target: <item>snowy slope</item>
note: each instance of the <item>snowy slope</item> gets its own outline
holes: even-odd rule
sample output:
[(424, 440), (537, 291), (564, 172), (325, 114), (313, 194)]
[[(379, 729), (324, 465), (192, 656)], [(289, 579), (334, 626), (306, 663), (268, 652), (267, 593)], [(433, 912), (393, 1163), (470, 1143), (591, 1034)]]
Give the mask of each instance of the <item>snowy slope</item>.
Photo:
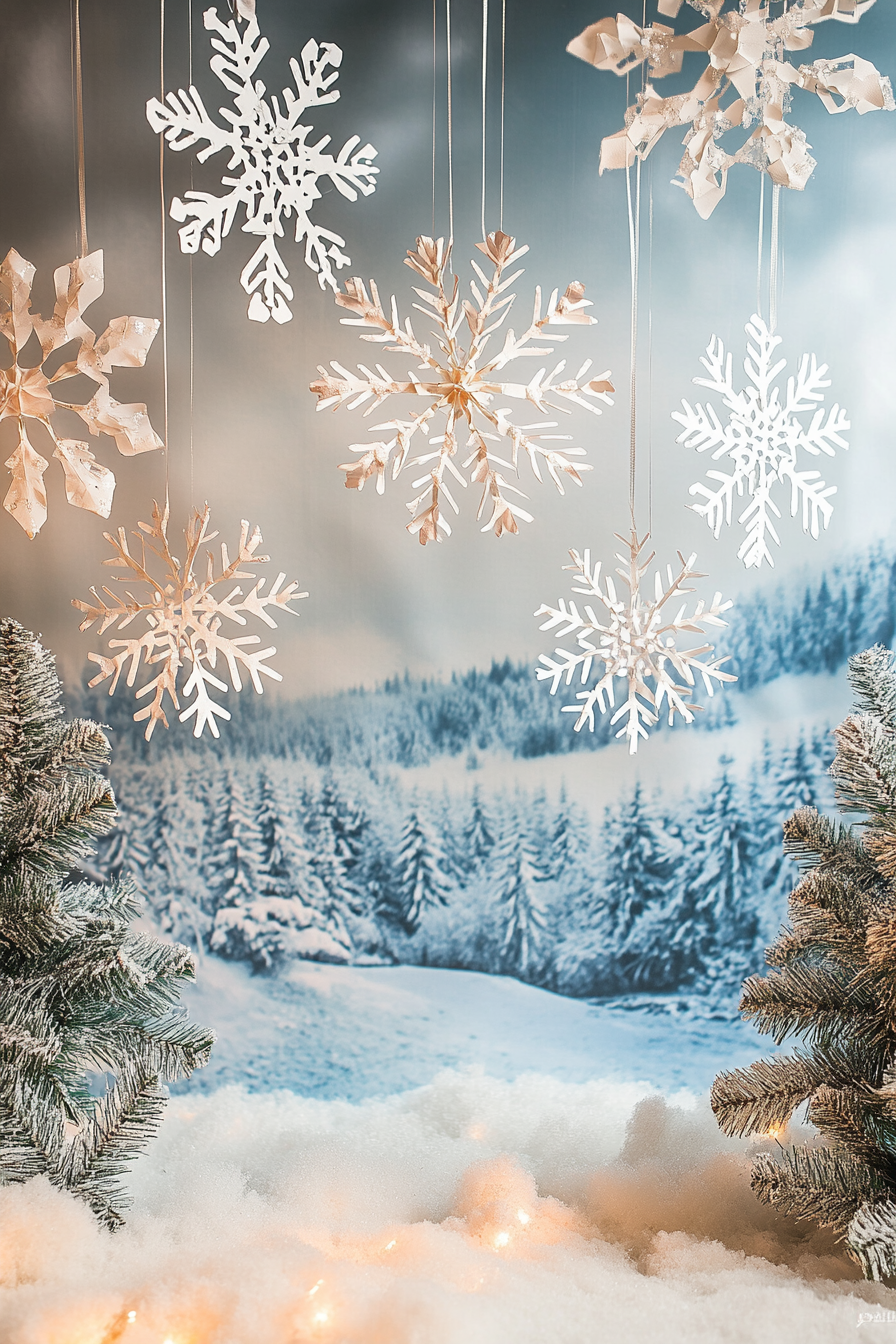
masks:
[(669, 1012), (626, 1011), (559, 996), (506, 977), (411, 966), (361, 968), (296, 962), (275, 976), (252, 976), (244, 967), (207, 957), (199, 968), (198, 983), (184, 994), (194, 1018), (219, 1032), (210, 1065), (181, 1090), (208, 1090), (236, 1082), (262, 1092), (284, 1087), (307, 1096), (356, 1100), (426, 1084), (445, 1068), (478, 1068), (490, 1076), (510, 1080), (530, 1072), (583, 1083), (595, 1078), (648, 1083), (666, 1090), (705, 1091), (719, 1069), (748, 1064), (769, 1046), (744, 1023), (702, 1019), (669, 1000)]

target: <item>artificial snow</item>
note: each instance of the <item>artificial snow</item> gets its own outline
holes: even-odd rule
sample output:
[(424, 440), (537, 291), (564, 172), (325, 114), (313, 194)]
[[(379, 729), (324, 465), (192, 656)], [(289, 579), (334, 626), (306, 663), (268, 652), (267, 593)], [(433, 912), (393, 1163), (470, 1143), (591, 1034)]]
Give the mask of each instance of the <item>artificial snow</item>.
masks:
[(573, 1084), (533, 1073), (511, 1082), (450, 1070), (416, 1091), (357, 1104), (306, 1099), (285, 1092), (254, 1096), (238, 1088), (174, 1100), (160, 1135), (130, 1177), (136, 1203), (127, 1228), (114, 1236), (97, 1228), (85, 1205), (39, 1181), (0, 1189), (0, 1309), (4, 1344), (306, 1344), (590, 1344), (599, 1341), (793, 1341), (833, 1344), (896, 1309), (896, 1292), (857, 1280), (858, 1272), (827, 1235), (779, 1218), (749, 1192), (746, 1145), (722, 1138), (704, 1101), (678, 1106), (640, 1086), (605, 1081)]

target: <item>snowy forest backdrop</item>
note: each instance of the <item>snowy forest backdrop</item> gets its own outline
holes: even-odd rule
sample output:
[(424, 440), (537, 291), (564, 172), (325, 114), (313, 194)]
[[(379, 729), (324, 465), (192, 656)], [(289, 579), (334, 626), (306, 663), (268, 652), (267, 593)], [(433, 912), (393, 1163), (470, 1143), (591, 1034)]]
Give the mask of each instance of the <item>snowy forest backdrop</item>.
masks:
[[(896, 617), (896, 555), (880, 545), (818, 575), (759, 590), (740, 603), (722, 641), (740, 680), (713, 700), (695, 728), (670, 730), (703, 758), (702, 776), (683, 778), (679, 770), (632, 781), (602, 806), (586, 783), (567, 781), (566, 767), (587, 752), (598, 770), (604, 754), (619, 752), (606, 719), (595, 734), (576, 734), (530, 665), (503, 661), (441, 681), (394, 677), (378, 688), (295, 702), (241, 697), (230, 730), (218, 743), (174, 733), (143, 743), (125, 701), (93, 700), (88, 707), (114, 728), (114, 779), (124, 818), (99, 855), (103, 872), (133, 872), (162, 928), (206, 953), (242, 960), (261, 972), (294, 957), (365, 965), (398, 962), (508, 974), (570, 996), (709, 992), (722, 1006), (777, 932), (796, 871), (781, 847), (781, 821), (800, 805), (833, 806), (827, 770), (832, 756), (831, 673), (846, 707), (844, 664), (851, 651), (878, 642), (892, 644)], [(781, 678), (791, 678), (810, 713), (772, 743), (737, 731), (752, 698)], [(523, 761), (555, 766), (530, 785), (518, 772)]]

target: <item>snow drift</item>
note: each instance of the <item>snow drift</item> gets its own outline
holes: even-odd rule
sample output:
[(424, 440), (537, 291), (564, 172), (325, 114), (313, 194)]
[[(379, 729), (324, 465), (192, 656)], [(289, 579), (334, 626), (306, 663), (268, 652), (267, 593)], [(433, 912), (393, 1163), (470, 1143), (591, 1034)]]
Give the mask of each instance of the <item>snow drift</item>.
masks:
[(135, 1205), (127, 1228), (113, 1237), (97, 1228), (85, 1207), (41, 1181), (0, 1190), (0, 1318), (4, 1344), (306, 1344), (587, 1344), (601, 1340), (733, 1341), (810, 1339), (830, 1344), (896, 1309), (896, 1292), (858, 1281), (858, 1272), (828, 1236), (777, 1217), (755, 1201), (748, 1186), (746, 1146), (723, 1139), (706, 1105), (683, 1093), (671, 1099), (627, 1083), (570, 1084), (532, 1074), (507, 1083), (474, 1073), (445, 1072), (426, 1087), (378, 1101), (314, 1101), (286, 1093), (251, 1095), (237, 1088), (174, 1100), (158, 1140), (132, 1174)]

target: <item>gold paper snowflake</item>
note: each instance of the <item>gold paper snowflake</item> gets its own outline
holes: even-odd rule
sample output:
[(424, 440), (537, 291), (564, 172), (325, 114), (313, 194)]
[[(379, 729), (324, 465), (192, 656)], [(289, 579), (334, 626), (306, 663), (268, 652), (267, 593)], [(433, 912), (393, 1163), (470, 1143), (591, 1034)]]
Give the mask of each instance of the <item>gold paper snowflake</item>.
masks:
[(677, 648), (676, 641), (682, 633), (704, 634), (703, 625), (726, 626), (720, 615), (732, 606), (717, 593), (708, 608), (701, 599), (688, 617), (685, 602), (671, 619), (665, 611), (667, 604), (694, 590), (690, 581), (706, 576), (694, 570), (695, 554), (686, 560), (679, 551), (680, 570), (676, 576), (668, 565), (666, 585), (657, 571), (653, 601), (642, 597), (641, 583), (655, 556), (640, 557), (650, 537), (639, 539), (633, 530), (627, 544), (629, 555), (616, 554), (625, 567), (616, 570), (629, 592), (620, 598), (611, 576), (605, 576), (601, 588), (601, 562), (592, 566), (589, 552), (569, 551), (576, 580), (573, 589), (604, 608), (600, 616), (590, 604), (581, 616), (574, 602), (560, 599), (557, 609), (543, 604), (535, 614), (548, 617), (540, 629), (557, 629), (561, 638), (574, 633), (578, 650), (555, 649), (556, 658), (540, 654), (544, 667), (535, 669), (538, 680), (550, 680), (553, 695), (563, 680), (569, 686), (577, 672), (582, 684), (588, 683), (593, 665), (597, 665), (596, 683), (575, 695), (580, 704), (563, 705), (563, 711), (577, 714), (576, 732), (586, 724), (593, 732), (595, 704), (602, 714), (615, 705), (614, 678), (627, 681), (627, 698), (611, 718), (611, 724), (624, 720), (616, 736), (627, 737), (632, 755), (657, 721), (665, 700), (671, 725), (677, 712), (687, 724), (702, 707), (690, 702), (697, 673), (702, 679), (708, 696), (713, 696), (713, 682), (733, 682), (738, 678), (720, 669), (727, 657), (701, 661), (714, 647), (705, 643), (688, 651)]
[[(50, 418), (59, 409), (71, 410), (83, 420), (92, 435), (108, 434), (114, 437), (121, 454), (131, 455), (162, 447), (143, 404), (120, 404), (110, 396), (108, 374), (113, 367), (142, 367), (160, 324), (156, 319), (121, 317), (113, 319), (99, 339), (83, 319), (84, 310), (104, 293), (103, 252), (99, 250), (55, 270), (54, 277), (57, 299), (53, 315), (47, 322), (29, 310), (35, 267), (12, 249), (0, 265), (0, 330), (12, 352), (12, 365), (0, 371), (0, 419), (16, 419), (20, 441), (6, 463), (14, 477), (2, 505), (33, 539), (47, 518), (46, 491), (42, 479), (49, 463), (30, 443), (25, 422), (38, 420), (50, 435), (64, 470), (67, 502), (108, 518), (115, 486), (114, 473), (97, 463), (86, 442), (57, 437)], [(98, 385), (93, 398), (84, 405), (63, 402), (54, 396), (53, 385), (82, 373)], [(48, 375), (43, 366), (51, 354), (75, 338), (81, 343), (75, 358)], [(41, 362), (30, 368), (19, 362), (33, 332), (41, 347)]]
[[(501, 349), (488, 360), (484, 353), (491, 336), (506, 320), (515, 296), (504, 293), (524, 272), (520, 269), (505, 277), (505, 270), (529, 250), (501, 231), (477, 245), (495, 268), (489, 279), (475, 261), (471, 262), (479, 283), (471, 282), (473, 301), (459, 299), (457, 278), (445, 287), (450, 251), (442, 239), (418, 238), (416, 251), (407, 253), (406, 263), (434, 290), (413, 289), (423, 303), (412, 305), (436, 323), (437, 352), (416, 337), (409, 317), (401, 324), (394, 296), (389, 317), (383, 311), (375, 283), (370, 281), (371, 297), (360, 278), (349, 279), (335, 302), (357, 316), (342, 319), (343, 324), (375, 328), (378, 333), (361, 338), (414, 358), (424, 377), (408, 372), (407, 381), (396, 381), (378, 364), (375, 372), (359, 364), (360, 377), (332, 360), (334, 375), (319, 365), (320, 378), (310, 386), (319, 397), (317, 409), (368, 406), (367, 415), (392, 395), (414, 395), (428, 404), (417, 415), (372, 426), (373, 431), (390, 431), (389, 439), (351, 446), (362, 454), (358, 461), (340, 465), (348, 488), (360, 489), (374, 475), (378, 494), (383, 492), (386, 466), (395, 480), (405, 467), (426, 469), (411, 484), (420, 493), (407, 506), (413, 517), (407, 529), (424, 544), (452, 531), (442, 515), (442, 498), (458, 513), (447, 478), (465, 488), (468, 483), (455, 461), (459, 451), (466, 454), (459, 465), (482, 490), (477, 517), (481, 518), (489, 500), (493, 511), (482, 531), (518, 533), (517, 520), (531, 521), (531, 515), (506, 497), (510, 493), (526, 498), (505, 476), (519, 476), (519, 454), (526, 455), (538, 481), (544, 467), (562, 495), (564, 474), (580, 485), (585, 465), (576, 466), (570, 459), (584, 455), (584, 449), (550, 446), (571, 436), (540, 433), (557, 425), (553, 420), (518, 426), (510, 422), (511, 408), (492, 405), (501, 397), (529, 402), (539, 412), (570, 407), (557, 404), (556, 397), (600, 415), (598, 401), (611, 406), (609, 372), (583, 382), (592, 362), (587, 359), (574, 379), (558, 380), (566, 365), (562, 359), (548, 374), (543, 366), (527, 383), (506, 382), (499, 375), (513, 359), (551, 354), (554, 347), (529, 345), (547, 327), (564, 324), (593, 325), (582, 285), (574, 281), (560, 298), (554, 290), (542, 315), (541, 289), (536, 287), (532, 321), (518, 338), (508, 328)], [(445, 416), (444, 432), (426, 440), (434, 449), (409, 457), (414, 436), (427, 429), (437, 414)], [(458, 335), (465, 320), (470, 333), (469, 346), (461, 346)], [(489, 445), (505, 441), (509, 457), (502, 457)], [(566, 340), (566, 336), (551, 334), (551, 342)]]
[[(86, 614), (79, 628), (84, 632), (97, 622), (99, 635), (109, 628), (122, 630), (142, 615), (149, 628), (138, 637), (109, 640), (109, 647), (122, 650), (110, 658), (92, 653), (88, 656), (101, 670), (89, 683), (91, 688), (111, 677), (110, 696), (127, 667), (127, 686), (134, 686), (143, 659), (148, 670), (159, 664), (162, 669), (136, 692), (139, 699), (152, 694), (152, 702), (133, 716), (135, 721), (147, 720), (145, 738), (149, 740), (158, 721), (169, 727), (164, 705), (166, 694), (179, 712), (178, 679), (186, 663), (192, 668), (180, 691), (182, 697), (196, 696), (178, 715), (181, 723), (195, 715), (194, 736), (199, 737), (207, 723), (214, 737), (219, 736), (215, 715), (229, 721), (231, 714), (211, 698), (209, 687), (226, 693), (227, 684), (213, 674), (219, 659), (226, 664), (234, 691), (242, 690), (241, 668), (249, 676), (257, 693), (263, 693), (262, 674), (280, 682), (282, 676), (265, 662), (277, 649), (249, 650), (261, 642), (257, 634), (234, 637), (221, 633), (223, 620), (245, 627), (247, 616), (255, 616), (271, 628), (278, 628), (267, 608), (298, 614), (287, 604), (308, 596), (294, 581), (283, 588), (285, 575), (281, 572), (266, 595), (262, 592), (266, 580), (259, 577), (245, 594), (238, 584), (221, 596), (213, 591), (217, 586), (254, 575), (242, 567), (269, 562), (269, 556), (254, 554), (263, 539), (260, 531), (243, 520), (237, 556), (232, 561), (222, 541), (220, 569), (216, 572), (212, 550), (205, 552), (205, 578), (195, 575), (200, 547), (219, 535), (208, 531), (210, 509), (193, 510), (185, 530), (186, 556), (183, 565), (170, 551), (167, 535), (168, 513), (154, 505), (152, 525), (139, 522), (140, 558), (131, 553), (124, 528), (119, 528), (117, 537), (104, 534), (117, 553), (103, 564), (129, 570), (131, 575), (116, 582), (144, 584), (149, 591), (144, 598), (103, 588), (104, 597), (91, 588), (96, 605), (74, 599), (73, 605)], [(162, 560), (166, 576), (159, 581), (149, 572), (147, 550)]]
[[(794, 67), (786, 58), (789, 52), (806, 50), (812, 43), (814, 26), (829, 19), (855, 24), (876, 0), (800, 0), (784, 5), (768, 0), (687, 0), (705, 21), (681, 35), (659, 22), (642, 28), (625, 16), (606, 17), (587, 27), (566, 49), (599, 69), (626, 76), (646, 61), (651, 80), (680, 72), (685, 52), (702, 52), (707, 63), (693, 88), (663, 99), (649, 81), (625, 115), (625, 129), (602, 140), (600, 171), (629, 166), (638, 158), (645, 159), (667, 129), (689, 125), (679, 172), (680, 181), (702, 218), (707, 218), (725, 194), (729, 167), (745, 163), (766, 172), (777, 185), (802, 191), (816, 166), (804, 132), (786, 120), (793, 88), (816, 94), (828, 112), (894, 110), (892, 86), (871, 62), (853, 54)], [(733, 154), (720, 144), (724, 135), (740, 126), (750, 132)], [(675, 19), (683, 0), (658, 0), (659, 14)]]

